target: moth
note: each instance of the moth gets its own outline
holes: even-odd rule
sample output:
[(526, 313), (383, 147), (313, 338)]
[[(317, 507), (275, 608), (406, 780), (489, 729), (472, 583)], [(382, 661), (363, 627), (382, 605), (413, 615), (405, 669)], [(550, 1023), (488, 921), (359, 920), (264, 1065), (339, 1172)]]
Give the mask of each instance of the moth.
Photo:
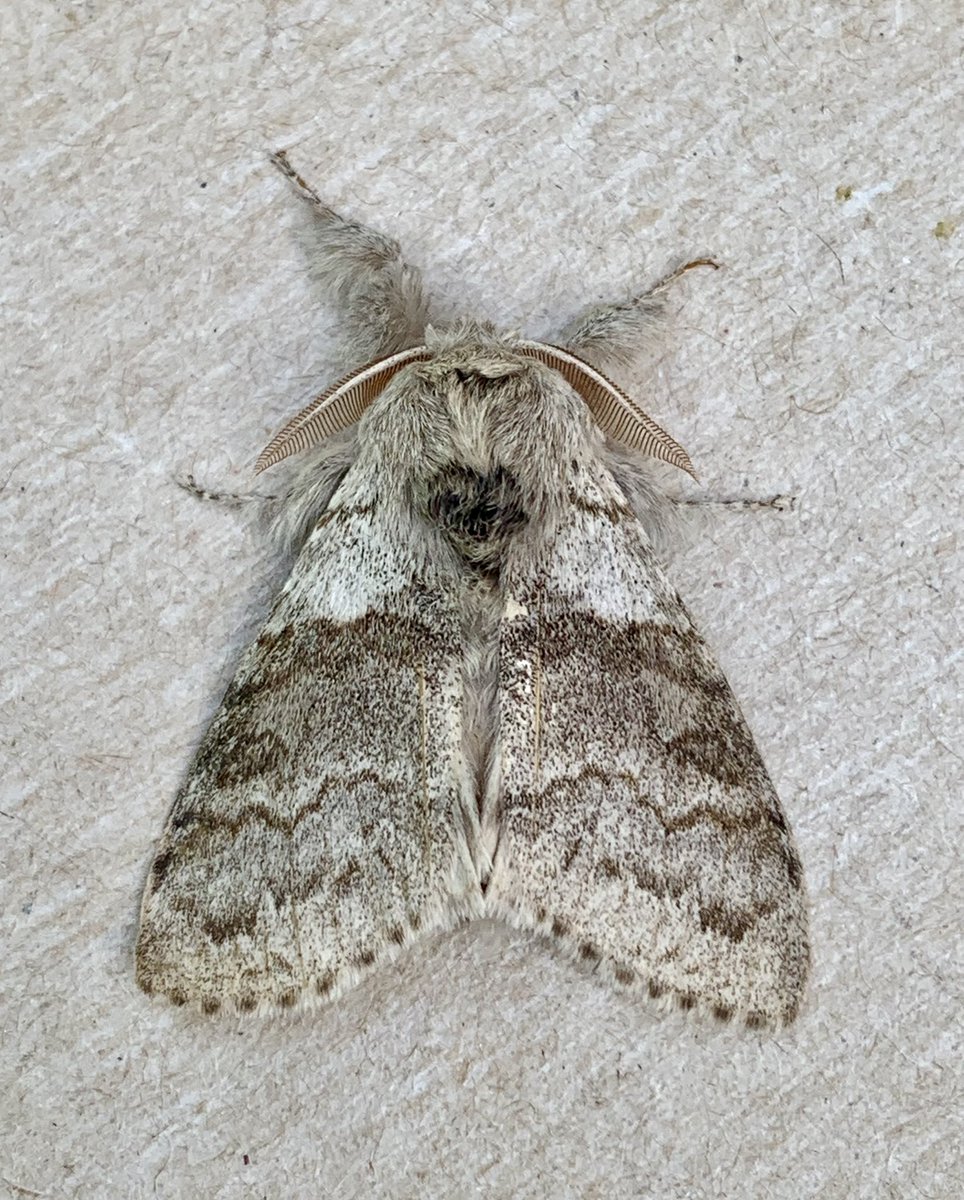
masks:
[(602, 371), (624, 359), (655, 318), (667, 280), (636, 300), (588, 309), (551, 343), (533, 342), (473, 319), (432, 327), (418, 273), (403, 261), (397, 243), (335, 214), (280, 155), (273, 158), (316, 211), (320, 269), (348, 320), (353, 371), (287, 424), (260, 456), (260, 470), (297, 451), (311, 451), (289, 489), (281, 519), (300, 552), (259, 636), (246, 651), (174, 804), (146, 885), (136, 951), (136, 980), (146, 992), (213, 1011), (267, 1012), (333, 998), (426, 932), (489, 915), (546, 935), (615, 985), (752, 1026), (785, 1024), (797, 1014), (808, 971), (807, 920), (800, 862), (784, 813), (732, 692), (665, 574), (653, 539), (663, 511), (645, 463), (651, 457), (693, 471), (684, 450)]

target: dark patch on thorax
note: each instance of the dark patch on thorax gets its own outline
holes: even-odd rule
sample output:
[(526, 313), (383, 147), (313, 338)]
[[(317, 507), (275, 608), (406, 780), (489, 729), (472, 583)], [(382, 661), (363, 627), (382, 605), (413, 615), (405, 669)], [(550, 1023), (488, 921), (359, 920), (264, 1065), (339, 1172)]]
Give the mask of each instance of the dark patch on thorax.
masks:
[(484, 474), (460, 464), (450, 464), (443, 468), (428, 482), (424, 513), (439, 528), (469, 569), (487, 578), (496, 578), (499, 574), (503, 558), (512, 536), (526, 524), (527, 519), (518, 482), (514, 475), (502, 466)]

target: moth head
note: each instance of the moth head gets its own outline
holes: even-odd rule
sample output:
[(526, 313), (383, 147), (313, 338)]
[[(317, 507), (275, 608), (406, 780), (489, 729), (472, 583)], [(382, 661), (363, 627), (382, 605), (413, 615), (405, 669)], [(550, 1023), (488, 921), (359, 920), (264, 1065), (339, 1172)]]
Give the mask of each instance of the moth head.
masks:
[(489, 381), (497, 381), (524, 373), (527, 365), (513, 351), (516, 338), (498, 330), (487, 321), (463, 320), (444, 328), (427, 327), (425, 337), (425, 346), (432, 354), (431, 362), (419, 368), (419, 375), (433, 384), (446, 388), (452, 385), (484, 384)]
[(430, 328), (426, 332), (426, 344), (378, 359), (345, 377), (315, 399), (282, 428), (260, 454), (255, 467), (256, 474), (356, 423), (398, 372), (415, 364), (426, 364), (427, 374), (465, 384), (472, 381), (497, 380), (524, 372), (526, 358), (558, 373), (583, 399), (600, 429), (608, 436), (631, 449), (670, 463), (697, 478), (691, 462), (683, 448), (639, 407), (625, 392), (590, 364), (567, 349), (541, 342), (503, 340), (491, 327), (472, 324), (470, 342), (468, 325), (440, 333)]

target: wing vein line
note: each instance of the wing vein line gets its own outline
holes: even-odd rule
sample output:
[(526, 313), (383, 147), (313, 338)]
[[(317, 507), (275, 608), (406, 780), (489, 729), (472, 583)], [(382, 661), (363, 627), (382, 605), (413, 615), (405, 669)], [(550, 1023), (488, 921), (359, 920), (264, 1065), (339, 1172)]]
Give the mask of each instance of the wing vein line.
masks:
[(428, 776), (428, 718), (426, 696), (426, 678), (424, 659), (419, 661), (418, 672), (420, 746), (420, 776), (422, 811), (422, 851), (424, 864), (429, 868), (431, 863), (431, 827), (430, 823), (431, 809)]
[(534, 769), (535, 785), (537, 789), (541, 787), (541, 748), (542, 726), (542, 616), (540, 604), (536, 612), (536, 633), (533, 663), (534, 737), (533, 751), (534, 755)]

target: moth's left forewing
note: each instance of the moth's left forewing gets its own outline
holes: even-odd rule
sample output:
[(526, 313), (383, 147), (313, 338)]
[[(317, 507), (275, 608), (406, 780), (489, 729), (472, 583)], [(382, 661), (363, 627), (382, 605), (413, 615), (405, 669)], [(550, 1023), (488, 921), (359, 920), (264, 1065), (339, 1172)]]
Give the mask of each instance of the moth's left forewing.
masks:
[(418, 931), (449, 928), (482, 910), (475, 850), (475, 813), (465, 804), (461, 760), (460, 625), (454, 583), (425, 531), (416, 528), (379, 462), (362, 462), (351, 469), (312, 532), (260, 635), (245, 653), (177, 798), (146, 885), (137, 948), (137, 979), (144, 990), (207, 1010), (266, 1011), (330, 999), (410, 941)]
[(781, 1024), (793, 1019), (799, 1005), (808, 968), (806, 917), (799, 859), (777, 796), (733, 694), (660, 566), (652, 547), (600, 457), (588, 454), (561, 466), (565, 490), (557, 520), (515, 547), (503, 572), (507, 601), (500, 646), (500, 712), (502, 787), (497, 815), (490, 814), (498, 839), (487, 895), (487, 911), (553, 935), (579, 957), (602, 966), (616, 982), (757, 1024)]

